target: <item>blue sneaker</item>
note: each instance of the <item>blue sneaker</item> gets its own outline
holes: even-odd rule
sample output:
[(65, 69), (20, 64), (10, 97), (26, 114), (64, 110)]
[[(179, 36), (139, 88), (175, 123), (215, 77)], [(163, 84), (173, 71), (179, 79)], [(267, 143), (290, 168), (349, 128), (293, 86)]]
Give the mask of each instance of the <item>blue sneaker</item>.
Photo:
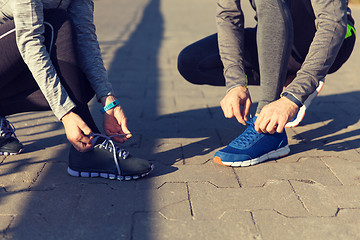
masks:
[(269, 159), (273, 159), (281, 157), (289, 154), (290, 150), (288, 145), (287, 136), (285, 130), (281, 133), (268, 134), (260, 133), (256, 132), (254, 128), (254, 123), (257, 117), (253, 117), (248, 124), (249, 124), (245, 131), (238, 137), (231, 142), (228, 146), (220, 150), (215, 153), (214, 161), (219, 164), (227, 166), (236, 167), (241, 167), (253, 165), (263, 162)]

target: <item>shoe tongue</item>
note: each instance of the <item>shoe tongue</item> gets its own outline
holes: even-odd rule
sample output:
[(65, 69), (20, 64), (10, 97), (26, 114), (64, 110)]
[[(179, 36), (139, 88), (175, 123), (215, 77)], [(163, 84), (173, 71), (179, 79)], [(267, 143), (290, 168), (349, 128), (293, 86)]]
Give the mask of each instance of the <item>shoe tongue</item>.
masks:
[(257, 118), (257, 116), (255, 116), (251, 118), (250, 117), (249, 121), (247, 121), (245, 122), (249, 125), (253, 125), (255, 122)]
[(93, 141), (94, 141), (94, 144), (93, 145), (95, 146), (99, 144), (102, 144), (106, 139), (106, 138), (99, 136), (97, 137), (95, 137)]

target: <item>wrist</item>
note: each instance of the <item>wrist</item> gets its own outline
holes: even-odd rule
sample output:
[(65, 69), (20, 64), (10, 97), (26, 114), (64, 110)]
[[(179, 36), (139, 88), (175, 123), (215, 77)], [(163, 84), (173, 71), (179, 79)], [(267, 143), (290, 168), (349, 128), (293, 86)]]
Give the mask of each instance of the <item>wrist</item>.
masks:
[[(109, 100), (112, 100), (112, 98), (109, 98), (105, 100), (105, 106), (99, 110), (103, 114), (107, 112), (109, 113), (114, 111), (114, 109), (120, 105), (120, 104), (119, 100), (118, 100), (114, 98), (116, 100), (112, 101)], [(110, 102), (108, 105), (107, 103), (110, 101)]]
[(103, 107), (115, 101), (116, 99), (116, 97), (112, 95), (106, 95), (108, 96), (101, 97), (100, 100), (101, 102)]
[(296, 111), (300, 109), (300, 107), (294, 102), (290, 99), (286, 97), (283, 97), (279, 99), (281, 100), (285, 103), (286, 102), (291, 109), (296, 110)]
[(60, 119), (62, 122), (66, 121), (67, 118), (68, 120), (69, 116), (70, 118), (73, 113), (72, 111), (71, 111), (70, 111), (67, 113)]
[(303, 105), (301, 101), (291, 94), (286, 92), (282, 93), (281, 97), (282, 99), (286, 99), (291, 102), (295, 105), (296, 105), (297, 108), (299, 108)]

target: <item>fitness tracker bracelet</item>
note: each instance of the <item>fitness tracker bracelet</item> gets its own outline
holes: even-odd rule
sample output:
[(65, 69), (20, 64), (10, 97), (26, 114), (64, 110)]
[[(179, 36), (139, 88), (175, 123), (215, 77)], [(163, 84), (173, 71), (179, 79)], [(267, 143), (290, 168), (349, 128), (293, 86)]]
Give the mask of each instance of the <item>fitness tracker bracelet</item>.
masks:
[(101, 109), (100, 110), (101, 113), (104, 113), (109, 110), (120, 104), (119, 100), (116, 100), (112, 102)]

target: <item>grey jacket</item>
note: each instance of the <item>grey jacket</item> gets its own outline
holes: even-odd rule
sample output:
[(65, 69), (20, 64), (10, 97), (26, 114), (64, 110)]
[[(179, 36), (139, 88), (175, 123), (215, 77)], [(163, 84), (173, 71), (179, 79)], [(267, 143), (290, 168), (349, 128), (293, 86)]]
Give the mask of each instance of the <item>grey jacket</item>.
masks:
[(86, 75), (96, 93), (98, 99), (107, 95), (113, 94), (113, 89), (107, 77), (107, 73), (104, 66), (97, 38), (93, 21), (93, 12), (94, 8), (92, 0), (0, 0), (0, 24), (13, 19), (16, 27), (16, 35), (17, 45), (22, 56), (50, 106), (56, 117), (60, 119), (76, 105), (73, 102), (69, 97), (66, 91), (61, 84), (58, 76), (47, 51), (43, 43), (44, 24), (43, 11), (45, 9), (58, 8), (66, 10), (73, 20), (78, 41), (80, 66)]
[[(304, 0), (310, 2), (315, 15), (315, 20), (316, 32), (305, 60), (292, 83), (284, 91), (290, 94), (302, 103), (303, 103), (310, 94), (315, 90), (319, 83), (319, 81), (325, 77), (334, 61), (340, 48), (345, 36), (347, 27), (347, 0)], [(217, 17), (220, 55), (224, 66), (224, 74), (228, 89), (241, 85), (246, 86), (246, 79), (243, 62), (244, 50), (244, 18), (240, 4), (241, 0), (218, 0)]]

